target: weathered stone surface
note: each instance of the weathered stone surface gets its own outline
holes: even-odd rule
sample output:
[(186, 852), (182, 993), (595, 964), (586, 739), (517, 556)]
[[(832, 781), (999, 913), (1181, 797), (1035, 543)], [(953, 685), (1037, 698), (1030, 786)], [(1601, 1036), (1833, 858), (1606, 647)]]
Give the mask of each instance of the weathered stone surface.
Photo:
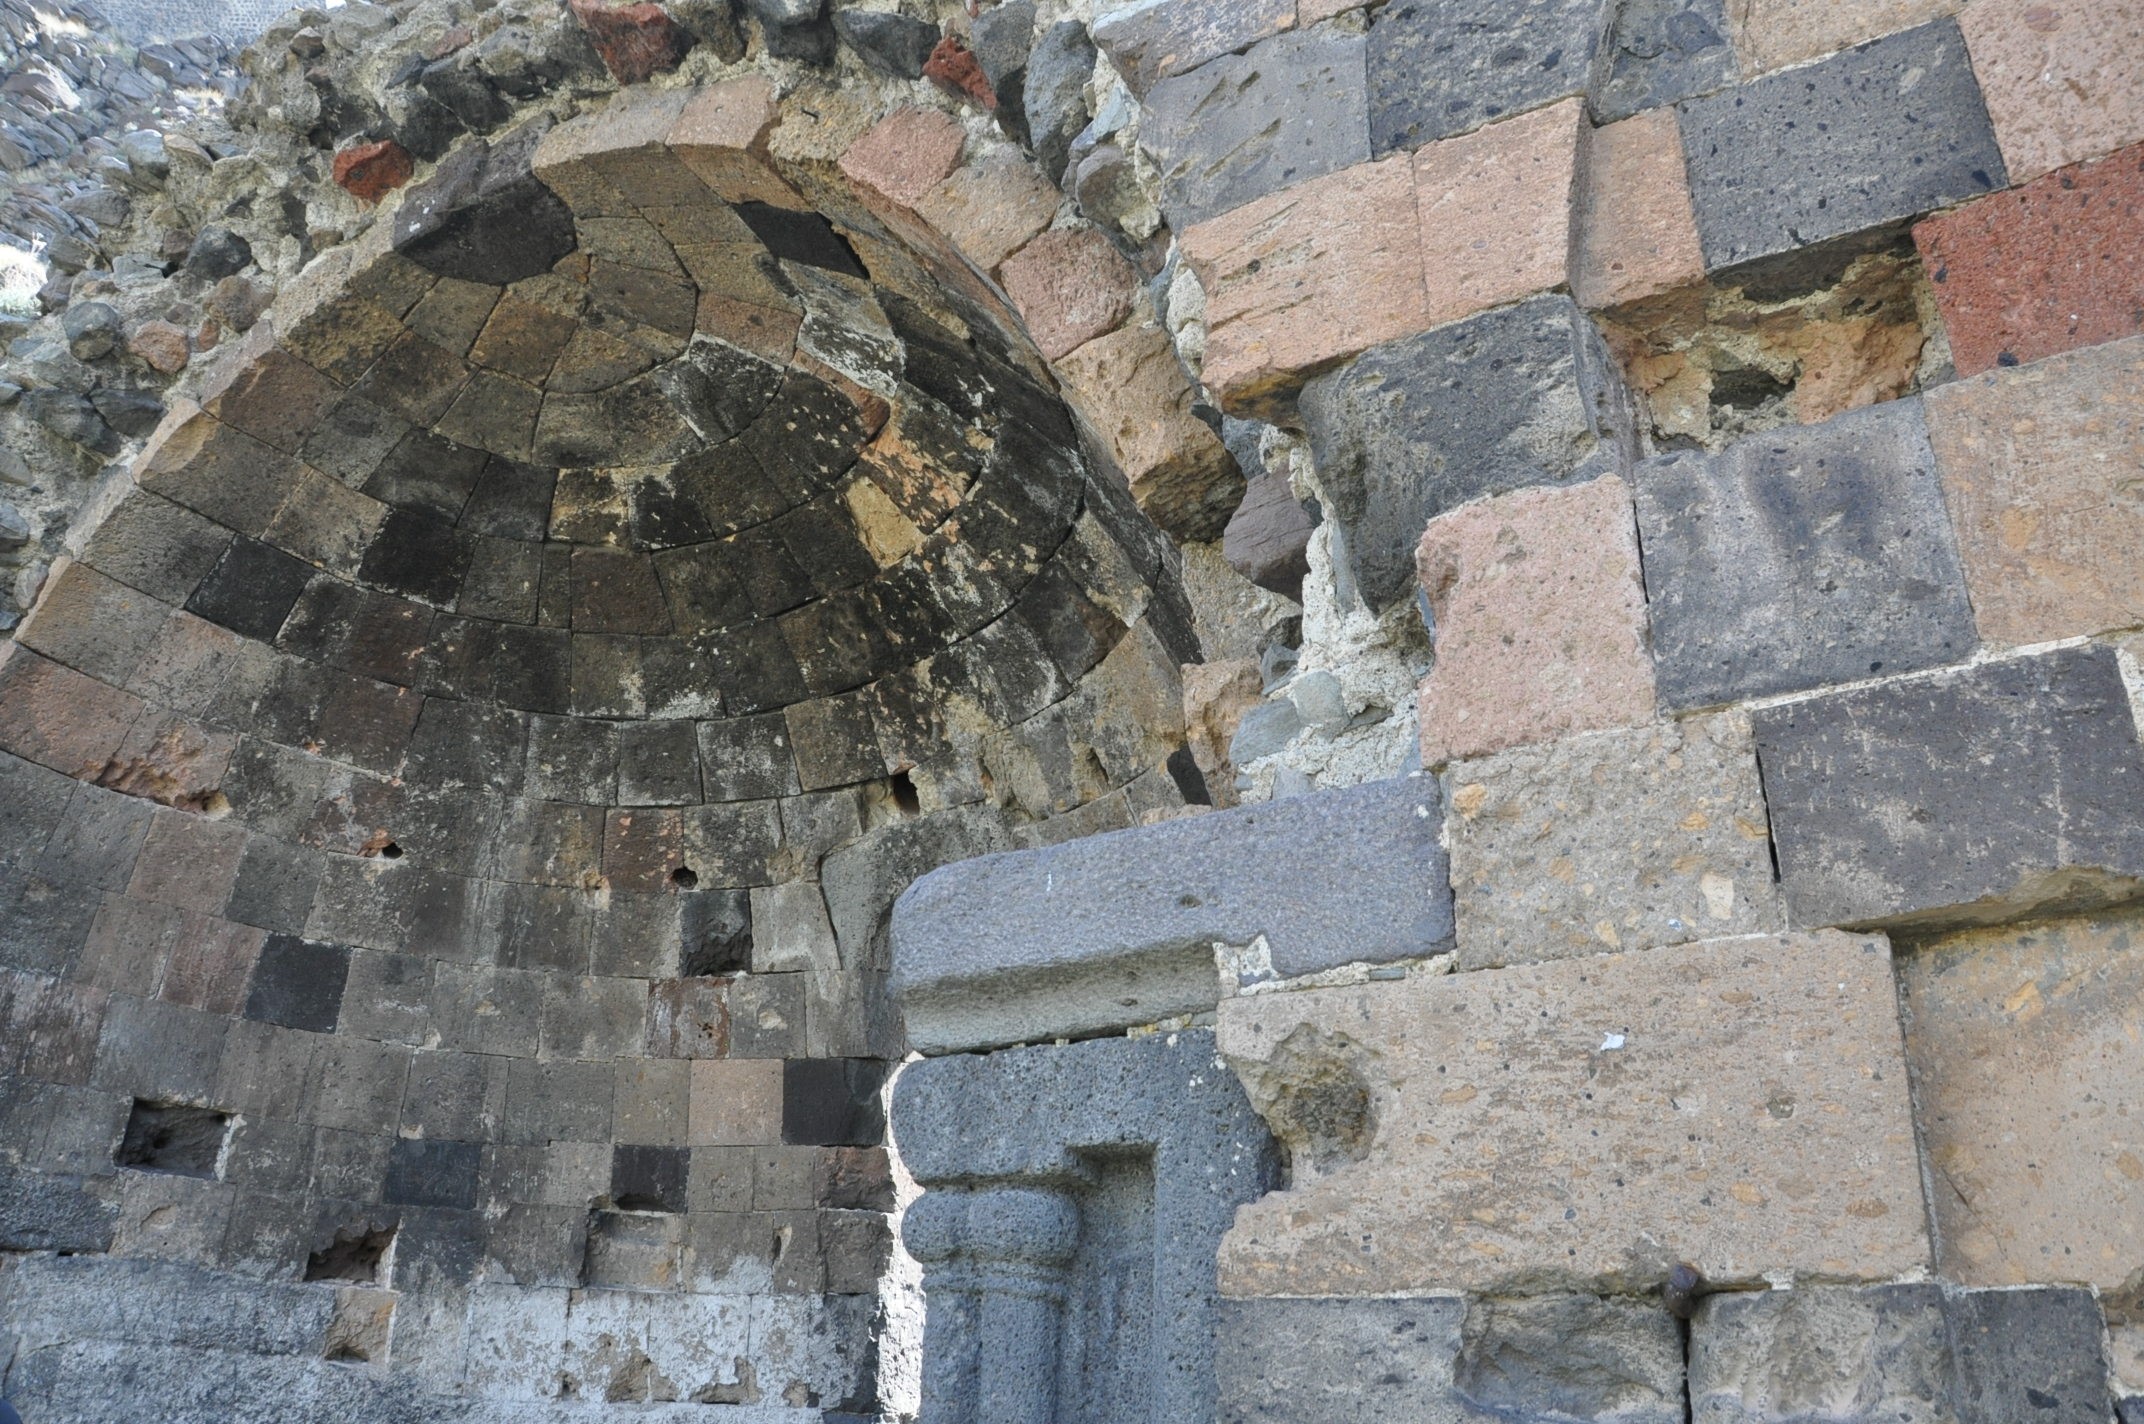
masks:
[(853, 180), (911, 208), (946, 179), (958, 164), (966, 135), (957, 120), (937, 110), (907, 106), (892, 113), (859, 138), (841, 157), (842, 172)]
[(1866, 0), (1846, 7), (1821, 0), (1738, 0), (1733, 15), (1733, 38), (1750, 78), (1823, 57), (1957, 12), (1961, 0)]
[(332, 175), (337, 183), (362, 201), (375, 202), (408, 181), (414, 170), (414, 161), (408, 150), (391, 138), (346, 147), (336, 153), (332, 166)]
[(1959, 19), (2013, 182), (2026, 182), (2049, 171), (2105, 154), (2144, 138), (2144, 7), (2135, 0), (2111, 0), (2091, 6), (2045, 4), (2020, 6), (1996, 0), (1975, 0), (1963, 7)]
[(2144, 217), (2144, 146), (2137, 146), (2097, 162), (2063, 171), (1920, 223), (1914, 231), (1959, 374), (1968, 376), (2144, 332), (2144, 253), (2131, 238)]
[(1094, 40), (1109, 57), (1133, 93), (1143, 98), (1157, 81), (1188, 72), (1215, 59), (1247, 49), (1260, 40), (1295, 27), (1297, 21), (1295, 0), (1246, 0), (1230, 5), (1214, 5), (1202, 0), (1136, 0), (1103, 14), (1094, 27)]
[(0, 1165), (0, 1247), (11, 1252), (102, 1252), (110, 1249), (116, 1216), (116, 1203), (91, 1194), (80, 1181)]
[(990, 271), (1049, 226), (1062, 200), (1054, 184), (1015, 149), (994, 150), (977, 163), (960, 169), (915, 202), (915, 211), (951, 241), (981, 270)]
[(1280, 473), (1268, 471), (1249, 478), (1242, 501), (1223, 531), (1223, 553), (1231, 567), (1256, 585), (1295, 601), (1301, 601), (1303, 584), (1308, 575), (1308, 543), (1315, 526), (1309, 514)]
[(989, 113), (997, 108), (997, 98), (979, 60), (958, 36), (949, 33), (938, 41), (924, 67), (924, 76), (954, 98), (970, 100)]
[(1097, 433), (1129, 485), (1134, 501), (1158, 526), (1182, 541), (1208, 540), (1219, 535), (1242, 498), (1244, 480), (1234, 458), (1214, 430), (1192, 411), (1196, 395), (1165, 328), (1149, 322), (1129, 326), (1080, 346), (1057, 362), (1056, 371), (1073, 403)]
[(1655, 703), (1653, 664), (1646, 648), (1646, 612), (1629, 488), (1620, 478), (1610, 476), (1571, 488), (1524, 490), (1477, 502), (1431, 520), (1418, 549), (1419, 574), (1433, 615), (1436, 661), (1420, 690), (1421, 745), (1425, 765), (1651, 720)]
[(1045, 175), (1064, 175), (1075, 142), (1093, 117), (1086, 93), (1097, 66), (1098, 52), (1084, 25), (1068, 18), (1039, 31), (1028, 58), (1022, 98), (1031, 147)]
[(1623, 0), (1617, 12), (1606, 63), (1607, 73), (1594, 92), (1593, 112), (1606, 125), (1658, 106), (1668, 105), (1727, 86), (1737, 78), (1736, 55), (1731, 43), (1728, 0)]
[(874, 69), (895, 78), (912, 80), (921, 78), (940, 37), (938, 29), (929, 22), (895, 12), (880, 12), (843, 8), (831, 17), (836, 33)]
[(590, 38), (606, 67), (620, 84), (635, 84), (676, 68), (692, 45), (692, 36), (674, 22), (660, 5), (646, 2), (613, 6), (605, 0), (571, 0), (569, 8)]
[(1207, 293), (1204, 381), (1232, 413), (1255, 413), (1278, 402), (1306, 377), (1358, 352), (1421, 330), (1427, 322), (1413, 159), (1396, 158), (1353, 167), (1282, 191), (1181, 233), (1182, 248)]
[(1396, 0), (1373, 18), (1369, 40), (1372, 145), (1379, 156), (1471, 130), (1504, 117), (1588, 92), (1599, 79), (1606, 35), (1615, 7), (1604, 0), (1534, 0), (1486, 8), (1460, 0)]
[(1363, 74), (1363, 37), (1317, 30), (1283, 33), (1261, 41), (1244, 54), (1217, 59), (1177, 78), (1162, 79), (1147, 96), (1141, 138), (1162, 173), (1162, 209), (1178, 232), (1291, 186), (1365, 161), (1371, 156)]
[(1568, 297), (1546, 296), (1373, 350), (1349, 367), (1312, 382), (1301, 394), (1302, 417), (1360, 597), (1379, 610), (1411, 591), (1418, 531), (1434, 516), (1480, 496), (1536, 485), (1576, 483), (1628, 467), (1636, 449), (1635, 420), (1615, 365), (1597, 331)]
[(1573, 267), (1573, 207), (1581, 159), (1590, 131), (1582, 101), (1574, 99), (1427, 146), (1417, 156), (1416, 169), (1428, 324), (1441, 324), (1567, 284)]
[(2144, 336), (2058, 356), (2016, 370), (2000, 370), (1940, 387), (1927, 398), (1928, 425), (1980, 630), (1990, 643), (2020, 645), (2128, 626), (2144, 621), (2144, 511), (2134, 497), (2135, 454), (2144, 442)]
[[(1400, 779), (1105, 835), (1042, 850), (996, 855), (936, 870), (913, 884), (895, 906), (891, 943), (912, 1042), (929, 1052), (977, 1048), (1144, 1023), (1213, 1006), (1220, 991), (1213, 946), (1264, 941), (1273, 974), (1292, 977), (1355, 961), (1412, 958), (1449, 948), (1451, 925), (1436, 785), (1426, 777)], [(1351, 866), (1346, 878), (1327, 873), (1334, 857)]]
[(2144, 760), (2129, 699), (2112, 649), (2077, 648), (1827, 695), (1758, 711), (1752, 716), (1790, 921), (1798, 925), (1988, 923), (2133, 896), (2144, 877)]
[(1199, 1031), (936, 1059), (907, 1068), (894, 1086), (894, 1126), (904, 1160), (926, 1191), (902, 1222), (904, 1242), (925, 1267), (924, 1413), (959, 1424), (1119, 1417), (1125, 1390), (1156, 1418), (1206, 1419), (1216, 1396), (1213, 1251), (1233, 1212), (1274, 1185), (1277, 1164), (1270, 1138), (1215, 1055), (1212, 1031)]
[(1240, 1211), (1220, 1255), (1221, 1288), (1230, 1296), (1380, 1294), (1419, 1291), (1644, 1290), (1686, 1260), (1717, 1284), (1754, 1284), (1774, 1270), (1816, 1280), (1880, 1280), (1927, 1267), (1928, 1245), (1890, 955), (1882, 939), (1825, 934), (1751, 938), (1540, 965), (1230, 1000), (1221, 1007), (1219, 1045), (1293, 1155), (1293, 1185)]
[(1137, 276), (1111, 242), (1098, 229), (1082, 227), (1047, 231), (1003, 263), (999, 278), (1044, 357), (1054, 362), (1087, 342), (1114, 330), (1130, 314)]
[(1665, 293), (1703, 281), (1704, 261), (1693, 214), (1676, 112), (1663, 106), (1593, 131), (1582, 180), (1580, 236), (1571, 276), (1573, 293), (1586, 308), (1597, 310)]
[(2005, 168), (1957, 25), (1944, 20), (1835, 55), (1810, 69), (1771, 76), (1679, 106), (1691, 191), (1707, 267), (1726, 269), (1887, 226), (2006, 185)]
[(451, 155), (426, 182), (409, 191), (394, 219), (395, 250), (437, 275), (490, 284), (506, 284), (544, 272), (576, 246), (572, 212), (531, 172), (530, 160), (542, 127), (534, 123), (494, 146), (477, 141)]
[(2133, 1124), (2132, 1106), (2144, 1091), (2130, 1037), (2144, 1013), (2144, 917), (2131, 910), (2030, 926), (1967, 931), (1917, 946), (1900, 961), (1908, 1046), (1922, 1111), (1921, 1127), (1932, 1173), (1940, 1274), (1976, 1287), (2070, 1281), (2116, 1292), (2144, 1260), (2144, 1147)]
[(1617, 1420), (1635, 1424), (1673, 1424), (1682, 1419), (1682, 1347), (1673, 1321), (1655, 1306), (1583, 1296), (1497, 1302), (1443, 1296), (1357, 1299), (1275, 1298), (1222, 1301), (1217, 1334), (1221, 1396), (1217, 1424), (1350, 1424), (1372, 1405), (1419, 1424), (1458, 1424), (1488, 1418)]
[(2102, 1424), (2111, 1413), (2098, 1309), (2084, 1291), (1952, 1292), (1932, 1283), (1861, 1288), (1808, 1288), (1710, 1296), (1692, 1321), (1689, 1378), (1691, 1418), (1701, 1424), (1778, 1424), (1811, 1418), (1916, 1424), (2011, 1424), (2026, 1418), (2056, 1424)]
[(1687, 722), (1586, 736), (1453, 765), (1445, 777), (1460, 967), (1471, 968), (1659, 946), (1784, 928), (1784, 909), (1773, 876), (1765, 809), (1747, 719), (1731, 712)]
[(1794, 427), (1749, 437), (1719, 453), (1680, 452), (1643, 462), (1634, 475), (1661, 697), (1672, 706), (1690, 708), (1959, 662), (1976, 647), (1973, 619), (1919, 400), (1909, 399), (1862, 409), (1817, 426)]

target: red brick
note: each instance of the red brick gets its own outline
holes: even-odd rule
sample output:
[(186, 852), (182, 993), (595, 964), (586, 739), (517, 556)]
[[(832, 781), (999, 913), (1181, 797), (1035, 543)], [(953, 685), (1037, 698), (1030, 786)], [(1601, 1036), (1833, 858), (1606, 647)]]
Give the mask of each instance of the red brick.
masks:
[(45, 658), (16, 642), (0, 647), (0, 749), (78, 778), (92, 779), (103, 770), (144, 710), (140, 699)]
[(364, 202), (373, 203), (409, 181), (414, 169), (412, 155), (392, 138), (347, 147), (337, 153), (332, 164), (333, 179), (342, 187)]
[(1567, 283), (1572, 267), (1574, 201), (1581, 157), (1589, 131), (1582, 100), (1573, 99), (1423, 147), (1415, 160), (1428, 325), (1439, 325)]
[(1085, 343), (1116, 329), (1131, 312), (1136, 275), (1114, 245), (1096, 229), (1087, 228), (1047, 231), (1003, 263), (1000, 282), (1019, 311), (1043, 356), (1053, 361)]
[(1957, 371), (1966, 376), (2144, 332), (2144, 203), (2144, 145), (2099, 161), (2061, 170), (2020, 188), (1996, 194), (1919, 224), (1915, 234), (1948, 334)]
[(692, 37), (674, 23), (659, 4), (643, 3), (611, 7), (599, 0), (571, 0), (570, 7), (612, 74), (622, 84), (633, 84), (678, 67), (692, 44)]

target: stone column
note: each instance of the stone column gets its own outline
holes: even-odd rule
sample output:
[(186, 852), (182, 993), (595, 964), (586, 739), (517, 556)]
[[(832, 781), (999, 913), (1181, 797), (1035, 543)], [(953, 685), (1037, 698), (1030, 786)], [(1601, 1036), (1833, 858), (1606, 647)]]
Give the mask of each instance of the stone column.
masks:
[(1079, 1215), (1073, 1200), (1059, 1192), (1031, 1186), (927, 1192), (908, 1212), (903, 1227), (904, 1242), (926, 1269), (927, 1315), (921, 1424), (1055, 1424), (1060, 1331), (1069, 1271), (1078, 1245)]

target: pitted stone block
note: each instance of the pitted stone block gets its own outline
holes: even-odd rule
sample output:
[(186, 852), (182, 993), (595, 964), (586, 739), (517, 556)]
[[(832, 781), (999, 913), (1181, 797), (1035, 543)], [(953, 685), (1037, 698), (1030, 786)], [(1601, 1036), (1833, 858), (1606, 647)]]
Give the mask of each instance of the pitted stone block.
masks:
[(1749, 437), (1716, 455), (1679, 451), (1640, 464), (1634, 474), (1660, 695), (1671, 707), (1703, 706), (1928, 668), (1962, 660), (1977, 644), (1963, 576), (1919, 399), (1906, 399), (1852, 412), (1821, 425), (1789, 428)]
[(2006, 186), (2003, 161), (1956, 22), (1946, 19), (1834, 55), (1818, 64), (1755, 81), (1681, 105), (1683, 137), (1697, 219), (1708, 269), (1729, 268), (1902, 223), (1925, 212)]
[(1735, 81), (1737, 69), (1726, 0), (1623, 0), (1618, 11), (1606, 63), (1607, 74), (1594, 95), (1595, 114), (1604, 124), (1718, 89)]
[(1800, 925), (1953, 925), (1988, 923), (2133, 897), (2144, 875), (2144, 752), (2114, 650), (2075, 648), (1812, 698), (1757, 711), (1753, 721), (1790, 922)]
[(1442, 811), (1435, 781), (1413, 776), (950, 865), (916, 881), (896, 904), (892, 927), (894, 964), (911, 1040), (926, 1052), (947, 1052), (1118, 1028), (1212, 1007), (1220, 995), (1214, 945), (1248, 946), (1263, 939), (1274, 975), (1298, 976), (1355, 961), (1385, 961), (1433, 954), (1449, 947), (1452, 923), (1445, 854), (1439, 844)]
[(1234, 1211), (1273, 1186), (1278, 1166), (1270, 1137), (1215, 1054), (1212, 1031), (937, 1058), (908, 1068), (896, 1082), (892, 1120), (902, 1156), (926, 1191), (904, 1222), (904, 1240), (926, 1267), (923, 1417), (945, 1424), (1054, 1424), (1058, 1421), (1203, 1421), (1215, 1417), (1214, 1250)]
[(1616, 7), (1605, 0), (1520, 0), (1485, 6), (1473, 0), (1397, 0), (1374, 18), (1368, 39), (1372, 138), (1377, 155), (1410, 148), (1591, 90), (1601, 76), (1605, 35)]
[(1864, 1424), (2013, 1424), (2027, 1419), (2054, 1424), (2105, 1424), (2112, 1414), (2100, 1312), (2090, 1293), (2083, 1290), (1953, 1291), (1933, 1283), (1850, 1289), (1805, 1288), (1709, 1297), (1691, 1324), (1690, 1417), (1699, 1424), (1780, 1424), (1817, 1418)]
[(1219, 1046), (1293, 1155), (1291, 1187), (1242, 1209), (1220, 1252), (1220, 1282), (1229, 1296), (1642, 1291), (1687, 1260), (1720, 1285), (1758, 1282), (1774, 1271), (1830, 1280), (1882, 1280), (1927, 1267), (1929, 1246), (1890, 953), (1882, 938), (1826, 934), (1740, 938), (1626, 954), (1228, 1000), (1220, 1009)]
[(1416, 541), (1429, 518), (1478, 497), (1536, 485), (1574, 484), (1628, 468), (1636, 454), (1636, 426), (1628, 395), (1600, 333), (1567, 296), (1547, 295), (1371, 350), (1350, 366), (1309, 383), (1301, 397), (1302, 416), (1362, 600), (1382, 609), (1412, 590)]
[(1255, 44), (1246, 54), (1217, 59), (1188, 73), (1160, 81), (1148, 94), (1141, 140), (1161, 169), (1164, 185), (1162, 208), (1177, 232), (1292, 185), (1364, 162), (1370, 155), (1362, 37), (1326, 30), (1283, 33)]

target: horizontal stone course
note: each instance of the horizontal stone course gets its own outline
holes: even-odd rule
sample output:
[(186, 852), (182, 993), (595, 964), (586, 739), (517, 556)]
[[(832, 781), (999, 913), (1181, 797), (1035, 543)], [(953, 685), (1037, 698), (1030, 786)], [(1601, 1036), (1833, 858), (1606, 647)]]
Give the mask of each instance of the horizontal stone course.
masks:
[[(911, 1041), (927, 1053), (963, 1050), (1119, 1028), (1212, 1007), (1221, 992), (1214, 945), (1261, 946), (1273, 975), (1300, 976), (1359, 960), (1381, 961), (1430, 955), (1449, 947), (1452, 932), (1437, 786), (1425, 777), (1400, 779), (1086, 839), (1047, 849), (990, 856), (934, 871), (911, 885), (895, 906), (891, 932), (893, 961)], [(1354, 868), (1344, 880), (1334, 880), (1325, 868), (1337, 858)]]

